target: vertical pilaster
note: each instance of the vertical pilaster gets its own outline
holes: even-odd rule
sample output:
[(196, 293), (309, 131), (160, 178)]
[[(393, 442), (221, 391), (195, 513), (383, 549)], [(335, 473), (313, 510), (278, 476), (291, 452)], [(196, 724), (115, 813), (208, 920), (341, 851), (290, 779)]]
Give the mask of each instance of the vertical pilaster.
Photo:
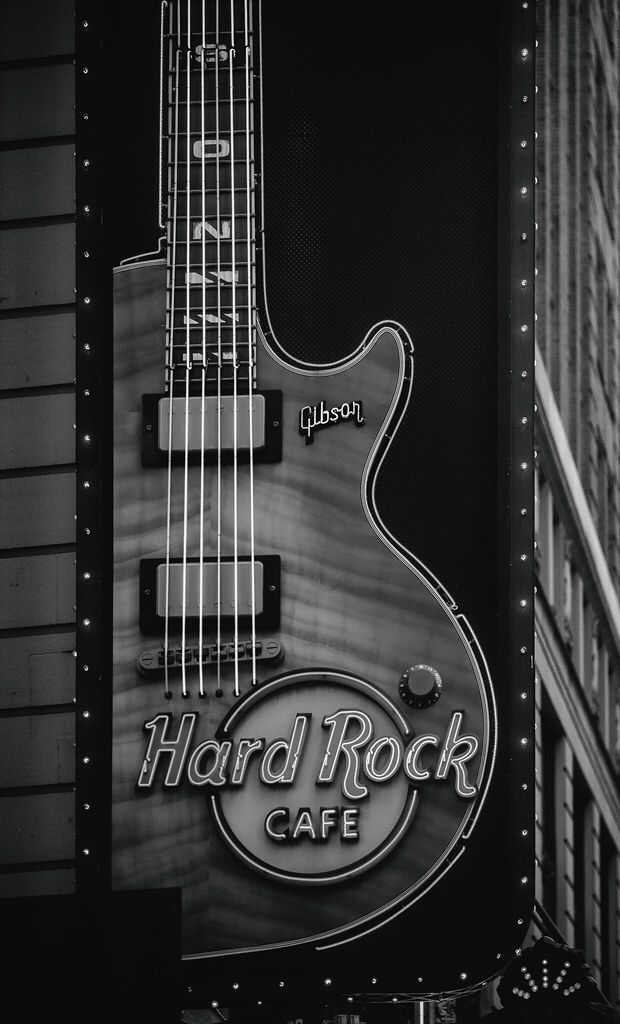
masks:
[(564, 527), (558, 516), (554, 514), (552, 525), (553, 547), (554, 552), (553, 561), (554, 582), (553, 587), (554, 596), (553, 601), (553, 605), (556, 615), (556, 621), (561, 624), (562, 620), (564, 597), (564, 581), (563, 577), (564, 571), (565, 533)]
[(540, 497), (539, 524), (540, 529), (539, 538), (541, 567), (542, 565), (541, 580), (546, 598), (552, 606), (554, 602), (554, 582), (555, 578), (554, 567), (553, 509), (553, 500), (550, 485), (546, 480), (541, 487)]
[(584, 673), (584, 591), (583, 580), (580, 573), (576, 572), (573, 587), (573, 623), (572, 627), (573, 637), (572, 655), (573, 661), (578, 676), (583, 685)]
[(610, 658), (609, 651), (610, 645), (606, 635), (604, 635), (601, 647), (601, 657), (599, 669), (599, 727), (603, 741), (608, 747), (609, 727), (609, 688)]

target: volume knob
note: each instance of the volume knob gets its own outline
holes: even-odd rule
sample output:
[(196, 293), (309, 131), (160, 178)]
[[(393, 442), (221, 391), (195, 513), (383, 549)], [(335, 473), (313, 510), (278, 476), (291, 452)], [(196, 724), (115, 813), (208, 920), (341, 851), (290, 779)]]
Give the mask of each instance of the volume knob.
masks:
[[(423, 710), (429, 708), (439, 700), (443, 686), (441, 677), (437, 670), (431, 666), (423, 664), (419, 664), (410, 667), (401, 675), (398, 685), (398, 690), (402, 700), (409, 707), (416, 710)], [(431, 687), (416, 693), (411, 687), (415, 681), (419, 687), (426, 684), (425, 676), (430, 676)]]

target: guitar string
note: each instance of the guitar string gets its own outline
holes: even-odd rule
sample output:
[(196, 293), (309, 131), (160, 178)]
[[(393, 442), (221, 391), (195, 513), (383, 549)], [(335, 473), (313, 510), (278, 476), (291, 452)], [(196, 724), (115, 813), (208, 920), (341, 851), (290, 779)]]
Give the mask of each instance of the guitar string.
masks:
[(233, 391), (233, 551), (234, 573), (234, 634), (233, 638), (234, 650), (234, 694), (239, 697), (238, 622), (239, 618), (238, 597), (238, 454), (237, 368), (236, 303), (236, 255), (235, 194), (234, 100), (234, 87), (233, 62), (235, 55), (235, 29), (234, 0), (230, 0), (230, 31), (231, 43), (229, 53), (230, 141), (231, 191), (231, 219), (232, 335)]
[(221, 211), (220, 188), (220, 111), (219, 78), (220, 8), (220, 0), (215, 1), (215, 107), (216, 153), (216, 224), (217, 228), (216, 249), (217, 271), (216, 276), (217, 298), (217, 336), (218, 354), (217, 377), (217, 608), (217, 693), (221, 693), (221, 656), (222, 582), (221, 559), (222, 537), (222, 446), (221, 442), (222, 426), (222, 322), (221, 295)]
[[(187, 575), (188, 519), (189, 447), (189, 406), (191, 363), (191, 352), (190, 277), (191, 256), (189, 223), (190, 219), (190, 203), (191, 133), (186, 129), (186, 285), (185, 289), (186, 305), (185, 324), (186, 328), (185, 367), (184, 442), (183, 517), (182, 597), (181, 655), (182, 691), (183, 698), (188, 698), (187, 685), (186, 661)], [(191, 108), (191, 0), (187, 0), (187, 40), (186, 63), (186, 108), (188, 116)]]
[(250, 14), (248, 0), (244, 0), (245, 87), (245, 130), (246, 152), (246, 241), (247, 263), (247, 320), (248, 342), (248, 419), (249, 441), (249, 485), (250, 507), (250, 566), (251, 588), (251, 641), (252, 663), (252, 685), (256, 684), (256, 636), (255, 549), (254, 498), (253, 416), (254, 336), (254, 311), (251, 251), (252, 242), (251, 225), (252, 210), (251, 206), (250, 123), (250, 67), (249, 18)]
[[(173, 191), (172, 242), (171, 267), (170, 308), (168, 327), (168, 399), (169, 403), (168, 426), (168, 455), (166, 553), (165, 588), (164, 665), (165, 697), (170, 698), (172, 694), (169, 683), (169, 624), (171, 517), (172, 469), (172, 437), (174, 382), (174, 345), (176, 278), (177, 219), (178, 197), (178, 154), (179, 124), (180, 50), (180, 0), (177, 0), (177, 50), (175, 60), (175, 113)], [(172, 57), (172, 32), (173, 10), (171, 5), (170, 12), (170, 37), (169, 56)]]
[[(201, 380), (201, 446), (200, 469), (200, 518), (199, 527), (200, 535), (199, 544), (200, 550), (199, 573), (199, 625), (198, 648), (199, 682), (199, 695), (204, 698), (203, 642), (204, 638), (204, 503), (205, 481), (205, 402), (207, 363), (206, 334), (206, 250), (205, 246), (206, 224), (205, 195), (205, 86), (206, 60), (206, 0), (202, 1), (201, 82), (201, 226), (202, 272), (202, 357)], [(191, 130), (191, 112), (188, 107), (186, 122), (186, 130), (189, 134)], [(189, 222), (186, 230), (190, 230)]]

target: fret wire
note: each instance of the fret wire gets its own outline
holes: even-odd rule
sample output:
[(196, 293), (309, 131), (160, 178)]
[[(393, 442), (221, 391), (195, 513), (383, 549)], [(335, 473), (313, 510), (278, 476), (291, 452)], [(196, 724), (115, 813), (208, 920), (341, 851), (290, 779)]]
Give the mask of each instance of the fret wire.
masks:
[(206, 365), (203, 365), (202, 359), (198, 359), (194, 362), (190, 362), (189, 370), (184, 360), (173, 364), (173, 370), (176, 374), (175, 385), (182, 385), (184, 393), (186, 383), (193, 385), (200, 384), (202, 375), (208, 378), (209, 372), (217, 369), (221, 369), (223, 378), (225, 373), (232, 369), (236, 371), (238, 379), (249, 381), (253, 365), (249, 360), (245, 359), (235, 361), (232, 356), (232, 352), (225, 355), (220, 365), (217, 352), (208, 355)]
[[(217, 302), (212, 302), (216, 297), (212, 291), (209, 295), (208, 289), (206, 298), (207, 302), (206, 306), (200, 305), (198, 306), (194, 305), (189, 307), (189, 313), (195, 313), (199, 312), (214, 313), (219, 310), (224, 314), (229, 316), (233, 308), (228, 301), (218, 306)], [(253, 305), (250, 307), (244, 303), (243, 307), (245, 311), (249, 308), (255, 312), (257, 307)], [(247, 289), (244, 285), (240, 290), (247, 291)], [(182, 286), (176, 286), (177, 290)], [(183, 309), (183, 314), (187, 311)], [(211, 299), (211, 304), (208, 303)]]
[[(173, 288), (178, 289), (182, 288), (185, 289), (185, 282), (181, 283), (166, 285), (166, 291), (169, 292)], [(248, 289), (248, 282), (238, 282), (236, 287), (243, 289)], [(191, 289), (196, 291), (201, 289), (201, 283), (200, 282), (191, 285)], [(207, 288), (216, 288), (216, 282), (207, 282)], [(207, 264), (205, 269), (209, 270), (209, 265)], [(223, 282), (225, 288), (227, 287), (226, 282)], [(225, 264), (221, 264), (221, 268), (225, 266)], [(184, 266), (182, 270), (186, 270)], [(202, 267), (202, 264), (197, 265)], [(213, 266), (217, 266), (215, 263)]]
[[(201, 67), (195, 67), (190, 69), (190, 75), (196, 75), (201, 73)], [(235, 65), (234, 62), (232, 66), (233, 72), (240, 72), (244, 71), (243, 66)], [(170, 69), (166, 72), (169, 78), (173, 75), (174, 68), (171, 73)], [(222, 65), (227, 68), (229, 68), (228, 59), (225, 64), (222, 61)], [(184, 53), (187, 52), (184, 48), (178, 52)]]
[[(171, 330), (178, 333), (182, 332), (185, 336), (187, 324), (179, 324), (174, 326)], [(197, 333), (199, 330), (202, 335), (202, 324), (189, 324), (190, 331)], [(247, 324), (239, 324), (237, 327), (237, 332), (245, 331), (249, 329)], [(232, 331), (232, 324), (222, 324), (221, 327), (227, 331)], [(214, 324), (206, 330), (210, 330), (215, 333), (217, 325)], [(173, 337), (172, 345), (177, 345), (181, 343), (175, 342)], [(242, 344), (248, 344), (247, 340), (239, 343)]]
[[(202, 195), (202, 189), (198, 188), (189, 189), (189, 193), (192, 195)], [(206, 194), (211, 194), (215, 196), (217, 193), (217, 188), (208, 188), (204, 190)], [(237, 193), (242, 193), (245, 195), (246, 189), (236, 187), (234, 191)], [(183, 189), (178, 189), (178, 195), (185, 195), (187, 190)], [(234, 190), (230, 189), (226, 189), (225, 192), (229, 195)]]
[[(213, 306), (204, 306), (199, 306), (189, 307), (183, 311), (183, 315), (186, 315), (187, 310), (191, 314), (196, 314), (205, 312), (207, 313), (217, 311), (219, 307), (224, 315), (229, 311), (233, 310), (233, 306), (226, 306), (218, 307), (217, 305)], [(243, 306), (243, 311), (255, 311), (256, 307), (254, 306), (248, 307), (245, 303)], [(216, 324), (212, 324), (213, 328), (217, 326)], [(247, 324), (242, 323), (242, 326), (247, 326)], [(226, 326), (225, 322), (222, 326)]]
[[(188, 325), (184, 323), (181, 324), (177, 323), (170, 329), (178, 334), (182, 331), (184, 335)], [(248, 331), (250, 326), (246, 323), (238, 322), (236, 325), (238, 333), (243, 334)], [(227, 322), (219, 325), (222, 328), (222, 332), (230, 332), (233, 326), (232, 322)], [(202, 332), (202, 324), (194, 323), (196, 324), (189, 324), (190, 331), (198, 332)], [(207, 333), (216, 334), (218, 325), (214, 324), (207, 324)], [(179, 344), (173, 340), (173, 343)], [(244, 341), (243, 344), (248, 343)]]
[[(204, 34), (205, 39), (212, 37), (217, 40), (217, 34), (215, 30), (213, 31), (209, 31)], [(194, 36), (202, 42), (203, 36), (202, 32), (191, 32), (189, 37), (194, 37)], [(235, 35), (240, 35), (243, 39), (245, 36), (244, 31), (240, 29), (235, 31)], [(174, 37), (173, 35), (166, 33), (163, 38), (169, 39)], [(253, 38), (253, 32), (248, 33), (249, 38)], [(230, 35), (230, 30), (227, 30), (224, 34)]]
[[(172, 348), (179, 352), (185, 353), (185, 346), (179, 341), (175, 341), (172, 346)], [(254, 342), (244, 341), (240, 341), (238, 344), (238, 348), (254, 348)], [(199, 353), (202, 347), (197, 341), (194, 347), (190, 346), (194, 353)], [(225, 347), (222, 343), (222, 351), (224, 347), (228, 350), (232, 351), (234, 346), (229, 342), (225, 342)], [(210, 345), (212, 349), (220, 343), (216, 341), (207, 341), (207, 349)], [(182, 358), (180, 362), (184, 361)]]
[[(198, 273), (198, 271), (202, 269), (202, 263), (195, 263), (190, 265), (190, 272)], [(218, 266), (216, 263), (206, 265), (206, 272), (213, 273), (217, 272)], [(219, 268), (221, 273), (227, 273), (232, 264), (228, 263), (222, 263)], [(169, 266), (177, 271), (181, 269), (180, 264), (169, 264)], [(237, 281), (237, 284), (245, 287), (249, 283), (246, 281)], [(223, 280), (222, 283), (226, 286), (231, 286), (232, 282)], [(185, 271), (185, 266), (182, 267), (183, 271)], [(213, 285), (217, 284), (213, 281)]]
[[(213, 38), (216, 46), (218, 42), (216, 30), (212, 31), (207, 31), (204, 35), (204, 39), (208, 41)], [(200, 45), (203, 39), (202, 32), (189, 32), (189, 40), (197, 40)], [(243, 29), (235, 29), (233, 34), (235, 38), (239, 37), (244, 40), (245, 36)], [(164, 38), (169, 40), (175, 38), (174, 34), (164, 33)], [(229, 27), (220, 34), (231, 37), (231, 32)], [(253, 40), (253, 33), (249, 32), (248, 37)], [(209, 60), (209, 64), (216, 63)], [(186, 33), (184, 38), (188, 39)]]
[[(194, 166), (199, 168), (200, 164), (199, 158), (195, 158), (195, 160), (190, 159), (189, 163), (190, 167)], [(245, 166), (246, 163), (245, 158), (234, 159), (234, 165), (241, 165)], [(179, 164), (185, 167), (188, 161), (184, 160), (179, 162)], [(236, 187), (233, 189), (226, 189), (230, 192), (234, 191), (236, 192), (240, 190)], [(250, 162), (252, 165), (256, 162), (254, 158), (251, 158)], [(228, 167), (233, 163), (229, 161)]]
[[(241, 136), (245, 137), (247, 133), (244, 129), (233, 129), (233, 134), (236, 136)], [(190, 137), (194, 136), (196, 140), (202, 139), (202, 135), (201, 131), (194, 130), (196, 131), (190, 131)], [(215, 129), (205, 132), (205, 140), (210, 135), (215, 136), (216, 134)], [(230, 131), (229, 129), (224, 132), (220, 132), (220, 138), (230, 135)], [(162, 138), (169, 138), (168, 134), (164, 134)], [(250, 128), (250, 136), (253, 132)], [(187, 134), (186, 129), (183, 134)]]
[[(189, 216), (189, 221), (196, 221), (200, 222), (201, 214), (197, 213)], [(178, 215), (176, 219), (185, 223), (187, 222), (188, 218), (184, 215)], [(238, 214), (235, 216), (240, 220), (246, 220), (246, 214)], [(212, 212), (211, 214), (207, 214), (207, 216), (216, 216)], [(252, 219), (254, 219), (254, 213), (250, 214)], [(170, 217), (166, 220), (171, 221), (173, 217)], [(227, 241), (227, 238), (222, 238), (222, 241)], [(187, 194), (186, 190), (184, 190), (183, 194)], [(211, 240), (216, 241), (215, 236)], [(199, 239), (194, 241), (200, 241)], [(191, 190), (189, 194), (191, 195)]]
[[(203, 106), (216, 105), (217, 102), (223, 110), (231, 106), (229, 101), (210, 99), (206, 98)], [(238, 105), (242, 104), (245, 109), (245, 97), (238, 96), (233, 98), (234, 105)], [(182, 110), (186, 109), (188, 105), (185, 99), (179, 99), (179, 109)], [(202, 105), (202, 100), (198, 99), (194, 100), (190, 100), (189, 107)], [(254, 100), (250, 99), (250, 106), (254, 105)], [(174, 108), (174, 103), (170, 100), (169, 105)]]
[[(220, 278), (223, 287), (232, 288), (232, 280), (225, 278), (232, 273), (231, 269), (232, 265), (230, 262), (221, 262), (219, 269), (219, 274), (227, 276)], [(202, 269), (202, 263), (194, 263), (190, 265), (190, 273), (198, 276), (192, 283), (193, 288), (201, 286), (200, 273)], [(214, 279), (212, 282), (207, 281), (214, 286), (218, 285), (216, 279), (218, 272), (218, 263), (206, 264), (206, 268), (207, 275)], [(248, 287), (248, 281), (241, 277), (236, 280), (237, 286)], [(186, 271), (186, 267), (176, 263), (173, 268), (180, 273)], [(244, 273), (246, 269), (244, 265), (241, 269)], [(174, 287), (179, 287), (178, 282)], [(174, 265), (170, 264), (171, 269)], [(251, 283), (254, 284), (253, 278)]]
[[(234, 247), (239, 252), (244, 248), (243, 244), (246, 240), (244, 236), (240, 236), (237, 240), (235, 247), (229, 239), (220, 240), (220, 246), (226, 251), (225, 247), (229, 245), (229, 251), (232, 253)], [(198, 251), (202, 244), (202, 240), (199, 238), (193, 239), (189, 238), (189, 243), (194, 251)], [(211, 239), (209, 240), (205, 240), (205, 245), (211, 247), (217, 244), (217, 239)], [(251, 241), (252, 247), (254, 247), (254, 243)], [(185, 239), (179, 239), (184, 242), (185, 242)]]
[[(202, 324), (190, 324), (190, 337), (193, 330), (196, 335), (200, 331), (202, 337)], [(172, 328), (172, 331), (185, 334), (185, 324), (178, 324), (176, 327)], [(237, 329), (239, 334), (239, 332), (248, 330), (248, 324), (240, 324)], [(221, 327), (226, 329), (226, 331), (231, 331), (233, 324), (222, 324)], [(172, 346), (178, 347), (181, 343), (172, 339)], [(240, 341), (239, 345), (248, 345), (251, 343), (247, 341)], [(216, 342), (208, 341), (205, 344), (210, 345), (216, 344)], [(253, 338), (251, 344), (254, 344)], [(215, 328), (215, 323), (212, 327)]]

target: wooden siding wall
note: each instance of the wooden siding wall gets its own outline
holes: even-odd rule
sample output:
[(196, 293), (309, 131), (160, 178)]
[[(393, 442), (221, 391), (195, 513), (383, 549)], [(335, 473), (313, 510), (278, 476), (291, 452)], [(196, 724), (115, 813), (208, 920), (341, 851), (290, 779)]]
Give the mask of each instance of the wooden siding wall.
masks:
[(75, 751), (74, 735), (75, 645), (75, 395), (74, 63), (74, 0), (20, 0), (0, 8), (0, 897), (68, 893), (74, 891)]

